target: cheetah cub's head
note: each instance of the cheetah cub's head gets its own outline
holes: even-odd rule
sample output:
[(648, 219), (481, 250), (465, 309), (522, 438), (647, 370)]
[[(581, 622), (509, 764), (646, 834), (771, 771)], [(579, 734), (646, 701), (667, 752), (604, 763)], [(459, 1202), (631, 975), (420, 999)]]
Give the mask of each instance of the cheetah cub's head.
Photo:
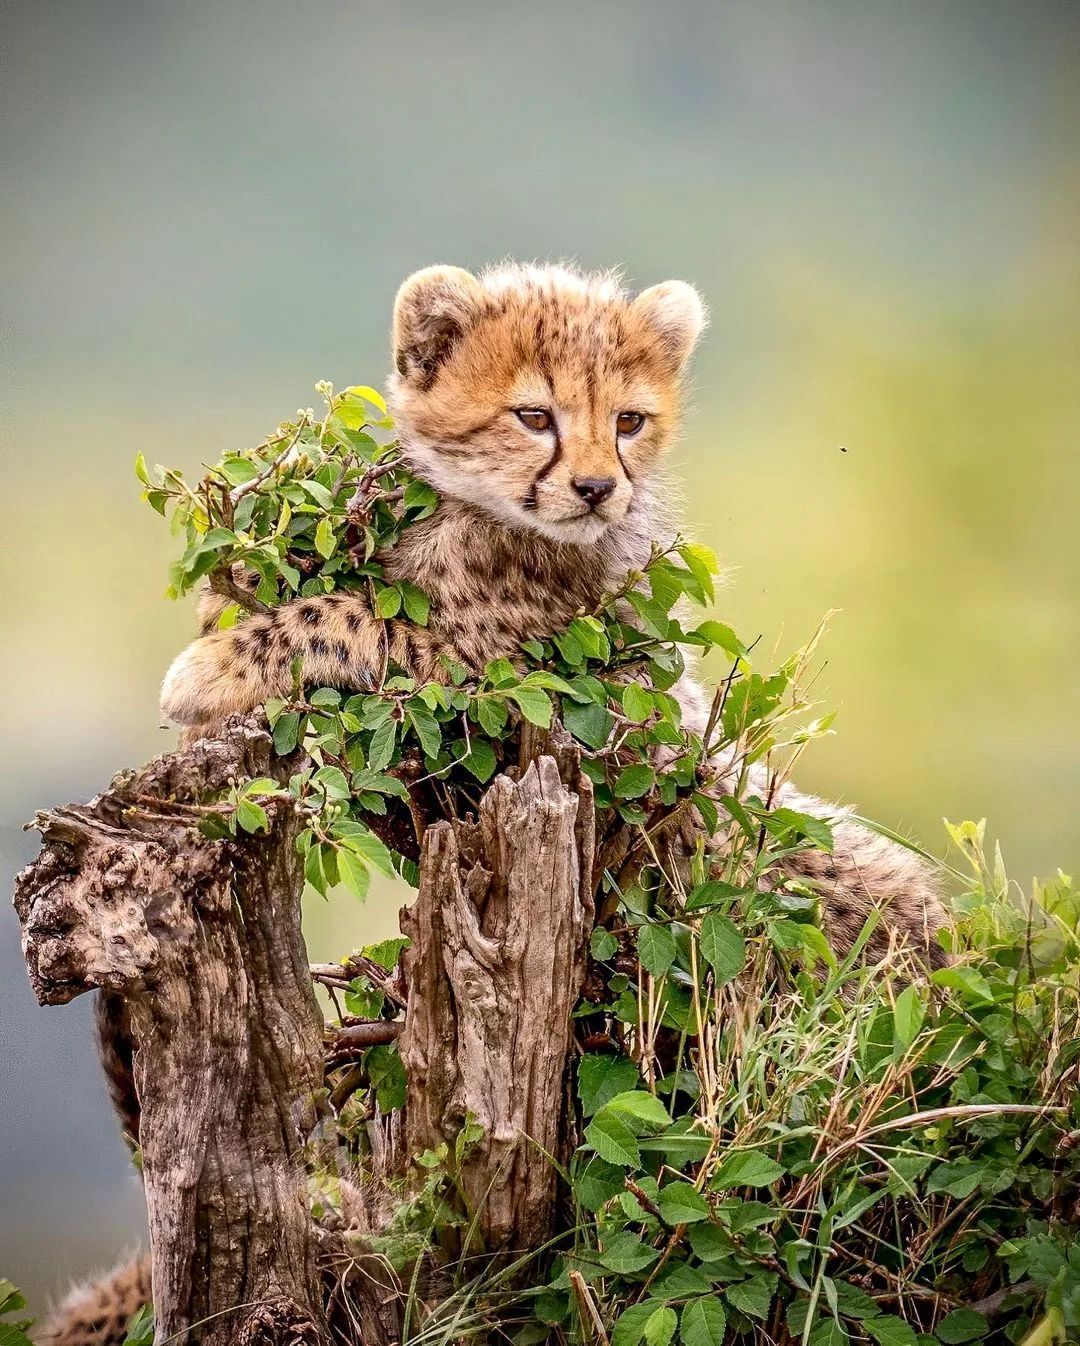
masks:
[(404, 451), (413, 468), (446, 496), (469, 502), (508, 524), (564, 542), (591, 544), (630, 510), (637, 488), (650, 476), (676, 428), (682, 372), (707, 319), (703, 303), (691, 285), (672, 280), (632, 297), (608, 274), (584, 274), (562, 267), (510, 266), (475, 275), (459, 268), (435, 265), (406, 279), (394, 303), (393, 340), (396, 372), (391, 379), (391, 397)]

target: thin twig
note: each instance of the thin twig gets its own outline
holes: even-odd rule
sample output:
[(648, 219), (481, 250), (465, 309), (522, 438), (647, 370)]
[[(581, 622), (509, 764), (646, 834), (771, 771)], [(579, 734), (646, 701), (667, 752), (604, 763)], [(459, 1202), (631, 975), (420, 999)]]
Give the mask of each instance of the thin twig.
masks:
[(329, 1037), (329, 1049), (332, 1055), (337, 1057), (374, 1046), (392, 1043), (399, 1037), (404, 1027), (404, 1023), (384, 1020), (375, 1020), (347, 1025), (332, 1031)]
[(293, 434), (282, 451), (273, 458), (256, 476), (234, 488), (230, 494), (229, 499), (233, 509), (248, 494), (256, 490), (269, 479), (288, 457), (298, 442), (302, 433), (311, 424), (306, 412), (300, 418)]
[(209, 574), (208, 581), (211, 589), (220, 596), (226, 598), (252, 614), (265, 613), (271, 609), (256, 597), (255, 593), (238, 584), (233, 575), (233, 562), (226, 566), (212, 570)]
[(360, 479), (346, 506), (346, 515), (350, 522), (357, 523), (364, 521), (369, 505), (368, 498), (375, 483), (398, 466), (397, 458), (395, 457), (387, 461), (374, 465), (368, 469)]

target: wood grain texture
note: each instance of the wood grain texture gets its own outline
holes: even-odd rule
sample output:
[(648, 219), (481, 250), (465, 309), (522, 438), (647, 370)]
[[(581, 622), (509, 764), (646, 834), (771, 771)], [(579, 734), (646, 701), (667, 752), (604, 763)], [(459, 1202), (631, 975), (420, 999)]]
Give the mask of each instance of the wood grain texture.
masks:
[(214, 740), (204, 740), (121, 778), (88, 805), (69, 805), (37, 816), (43, 852), (18, 878), (15, 904), (23, 924), (25, 953), (34, 990), (42, 1003), (62, 1003), (94, 987), (124, 1001), (130, 1036), (151, 1244), (157, 1340), (198, 1325), (187, 1339), (207, 1343), (320, 1343), (328, 1339), (307, 1199), (303, 1149), (319, 1118), (323, 1082), (322, 1019), (314, 996), (299, 921), (300, 874), (292, 810), (276, 808), (269, 836), (211, 842), (194, 827), (200, 807), (232, 779), (280, 773), (264, 729), (239, 720)]
[(466, 1119), (475, 1120), (484, 1130), (461, 1175), (467, 1205), (488, 1250), (537, 1248), (554, 1230), (558, 1178), (551, 1158), (565, 1159), (570, 1142), (565, 1081), (572, 1040), (572, 1014), (585, 971), (592, 920), (593, 807), (591, 784), (567, 757), (562, 775), (554, 758), (542, 755), (516, 781), (498, 776), (482, 801), (477, 819), (434, 825), (425, 834), (420, 892), (414, 906), (403, 913), (402, 928), (413, 942), (406, 954), (408, 1005), (400, 1048), (407, 1072), (406, 1149), (410, 1155), (455, 1139)]

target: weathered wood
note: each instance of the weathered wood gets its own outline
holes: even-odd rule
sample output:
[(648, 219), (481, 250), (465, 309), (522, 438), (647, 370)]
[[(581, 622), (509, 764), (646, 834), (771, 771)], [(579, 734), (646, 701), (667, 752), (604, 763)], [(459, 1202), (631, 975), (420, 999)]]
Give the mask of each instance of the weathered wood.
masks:
[(488, 1250), (537, 1248), (552, 1232), (555, 1223), (557, 1174), (551, 1159), (565, 1159), (572, 1142), (564, 1081), (572, 1043), (572, 1014), (585, 972), (593, 909), (594, 813), (591, 784), (578, 770), (575, 753), (535, 758), (517, 781), (498, 776), (483, 798), (476, 821), (443, 822), (429, 828), (424, 837), (420, 889), (415, 905), (402, 913), (402, 928), (412, 941), (404, 959), (409, 1001), (400, 1045), (407, 1076), (406, 1149), (409, 1156), (454, 1140), (468, 1118), (484, 1129), (461, 1174), (466, 1203)]
[(288, 806), (273, 809), (270, 836), (210, 841), (195, 828), (200, 808), (233, 779), (276, 774), (283, 764), (272, 759), (268, 735), (252, 721), (232, 723), (218, 740), (204, 740), (118, 780), (91, 804), (66, 806), (37, 816), (43, 854), (18, 877), (15, 904), (23, 924), (25, 954), (35, 992), (42, 1003), (60, 1004), (94, 987), (123, 1000), (133, 1048), (132, 1067), (141, 1110), (139, 1130), (151, 1239), (157, 1340), (191, 1329), (185, 1340), (212, 1346), (227, 1343), (320, 1343), (328, 1339), (301, 1153), (319, 1118), (323, 1073), (322, 1021), (311, 983), (299, 921), (300, 866), (295, 850), (296, 820)]

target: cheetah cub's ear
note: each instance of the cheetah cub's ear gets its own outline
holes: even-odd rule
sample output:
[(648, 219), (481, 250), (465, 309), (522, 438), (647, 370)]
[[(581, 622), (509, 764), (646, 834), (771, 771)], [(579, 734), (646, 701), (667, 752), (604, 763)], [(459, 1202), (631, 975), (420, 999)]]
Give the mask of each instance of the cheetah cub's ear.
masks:
[(702, 298), (694, 287), (683, 281), (668, 281), (644, 290), (633, 302), (631, 308), (659, 340), (661, 347), (667, 354), (675, 371), (681, 370), (688, 359), (708, 320), (707, 312)]
[(430, 266), (414, 273), (403, 282), (395, 300), (393, 320), (393, 347), (396, 370), (404, 379), (422, 388), (430, 387), (440, 366), (449, 354), (454, 344), (482, 310), (486, 294), (479, 280), (467, 270), (451, 266)]

